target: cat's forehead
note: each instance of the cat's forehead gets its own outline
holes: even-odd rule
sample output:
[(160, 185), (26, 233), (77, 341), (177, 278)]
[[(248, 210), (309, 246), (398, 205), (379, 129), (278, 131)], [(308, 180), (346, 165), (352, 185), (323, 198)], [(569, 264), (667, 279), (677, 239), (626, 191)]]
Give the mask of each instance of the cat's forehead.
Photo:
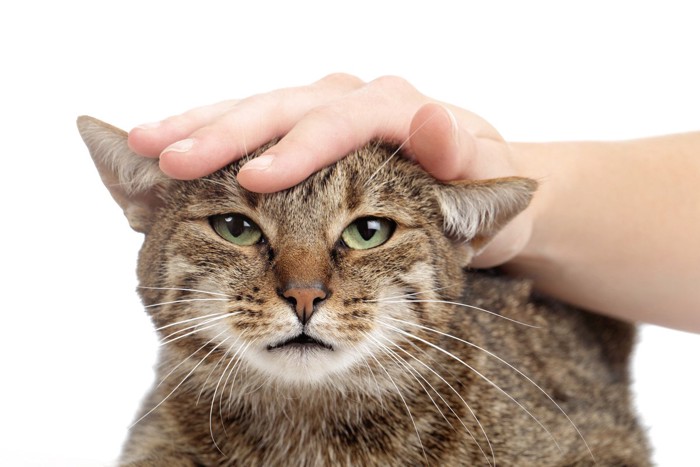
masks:
[(277, 193), (261, 194), (250, 192), (240, 187), (235, 177), (244, 160), (227, 167), (207, 178), (188, 184), (186, 190), (188, 202), (194, 207), (208, 206), (219, 211), (248, 213), (253, 212), (285, 222), (315, 221), (320, 222), (341, 213), (350, 213), (390, 217), (408, 218), (420, 211), (430, 210), (434, 203), (431, 196), (434, 180), (413, 163), (406, 160), (392, 147), (376, 143), (372, 143), (356, 151), (334, 164), (319, 171), (295, 187)]

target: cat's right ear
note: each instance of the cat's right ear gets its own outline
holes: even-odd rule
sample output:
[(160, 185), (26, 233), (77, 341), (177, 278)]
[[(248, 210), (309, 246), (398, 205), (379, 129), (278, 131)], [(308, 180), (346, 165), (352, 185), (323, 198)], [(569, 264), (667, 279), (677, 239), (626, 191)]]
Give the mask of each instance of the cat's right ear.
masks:
[(157, 159), (142, 157), (133, 152), (128, 146), (126, 132), (99, 120), (86, 116), (80, 116), (77, 121), (78, 128), (82, 138), (87, 146), (103, 182), (123, 211), (133, 229), (147, 234), (154, 219), (154, 212), (162, 203), (161, 194), (169, 180), (159, 168)]
[(537, 181), (520, 177), (503, 178), (474, 181), (460, 181), (441, 183), (435, 191), (444, 219), (444, 231), (451, 238), (461, 244), (467, 245), (471, 251), (470, 257), (481, 252), (499, 231), (518, 214), (528, 206), (537, 187)]

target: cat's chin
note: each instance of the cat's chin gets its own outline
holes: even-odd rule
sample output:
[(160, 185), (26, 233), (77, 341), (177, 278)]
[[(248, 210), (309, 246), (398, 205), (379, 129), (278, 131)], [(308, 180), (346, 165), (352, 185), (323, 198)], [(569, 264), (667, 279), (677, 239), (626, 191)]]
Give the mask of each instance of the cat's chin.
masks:
[(303, 335), (301, 335), (287, 341), (246, 352), (248, 362), (262, 372), (268, 377), (285, 384), (302, 385), (316, 385), (328, 382), (332, 377), (337, 376), (347, 371), (356, 360), (350, 351), (335, 348), (331, 345)]

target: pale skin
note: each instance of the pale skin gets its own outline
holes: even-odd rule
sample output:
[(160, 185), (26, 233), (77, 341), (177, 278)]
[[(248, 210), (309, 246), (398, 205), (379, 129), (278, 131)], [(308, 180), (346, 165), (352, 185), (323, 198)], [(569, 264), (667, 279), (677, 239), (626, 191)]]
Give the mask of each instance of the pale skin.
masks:
[(273, 192), (295, 185), (313, 173), (375, 137), (403, 145), (404, 152), (439, 180), (478, 179), (518, 175), (537, 179), (541, 184), (529, 209), (512, 221), (471, 264), (478, 267), (501, 265), (508, 271), (533, 278), (538, 290), (568, 302), (629, 321), (645, 322), (700, 333), (700, 132), (614, 142), (507, 143), (489, 123), (469, 111), (426, 97), (400, 77), (385, 77), (366, 83), (351, 75), (334, 74), (312, 84), (197, 108), (153, 124), (138, 126), (129, 133), (130, 148), (146, 157), (160, 157), (161, 170), (173, 178), (193, 179), (212, 172), (274, 138), (283, 137), (261, 157), (246, 164), (239, 173), (240, 184), (255, 192)]

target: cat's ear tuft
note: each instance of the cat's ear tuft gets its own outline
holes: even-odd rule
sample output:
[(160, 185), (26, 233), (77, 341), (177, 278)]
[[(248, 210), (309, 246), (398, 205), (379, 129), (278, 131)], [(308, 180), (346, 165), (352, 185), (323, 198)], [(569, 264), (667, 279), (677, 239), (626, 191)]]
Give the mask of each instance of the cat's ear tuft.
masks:
[(443, 215), (444, 223), (443, 227), (446, 234), (455, 240), (462, 243), (469, 243), (474, 254), (479, 253), (500, 229), (528, 206), (537, 187), (537, 182), (531, 179), (518, 177), (505, 178), (475, 181), (464, 181), (441, 184), (436, 191), (438, 201)]
[(87, 146), (104, 184), (109, 190), (115, 201), (119, 204), (133, 229), (140, 232), (147, 233), (152, 222), (154, 212), (162, 203), (159, 192), (169, 180), (159, 169), (158, 160), (137, 155), (127, 145), (127, 133), (102, 121), (86, 116), (80, 116), (76, 122), (81, 136)]

